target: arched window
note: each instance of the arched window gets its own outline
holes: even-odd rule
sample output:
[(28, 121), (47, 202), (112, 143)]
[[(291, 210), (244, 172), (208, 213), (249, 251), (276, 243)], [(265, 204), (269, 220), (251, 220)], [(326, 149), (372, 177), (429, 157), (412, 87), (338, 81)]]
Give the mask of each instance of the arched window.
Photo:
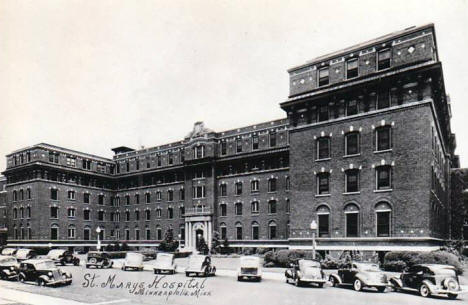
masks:
[(277, 188), (276, 178), (270, 178), (268, 181), (268, 192), (276, 192)]
[(18, 213), (17, 208), (14, 208), (13, 211), (13, 219), (17, 219), (18, 217)]
[(56, 224), (52, 224), (50, 230), (50, 239), (53, 240), (58, 240), (59, 234), (59, 226)]
[(286, 190), (290, 190), (290, 177), (288, 176), (286, 176), (285, 181), (285, 188)]
[(168, 209), (168, 218), (171, 219), (173, 218), (173, 209), (174, 208), (170, 207)]
[(126, 227), (124, 231), (125, 233), (125, 240), (130, 240), (130, 230), (127, 228)]
[(76, 229), (74, 225), (70, 225), (68, 226), (67, 235), (69, 239), (73, 239), (76, 238)]
[(146, 238), (144, 239), (148, 240), (151, 240), (151, 230), (148, 228), (146, 228), (145, 231), (145, 236)]
[(26, 214), (27, 218), (31, 218), (31, 207), (28, 206), (26, 210)]
[(185, 208), (186, 207), (183, 206), (179, 207), (179, 214), (180, 218), (183, 218), (185, 214)]
[(205, 149), (204, 145), (199, 145), (194, 147), (194, 159), (199, 159), (204, 157), (205, 155)]
[(318, 236), (321, 237), (330, 237), (330, 211), (327, 205), (321, 205), (316, 209), (318, 224)]
[(145, 199), (146, 203), (150, 203), (151, 201), (151, 194), (150, 193), (146, 193), (145, 195)]
[(140, 220), (140, 213), (137, 209), (135, 212), (135, 220), (138, 221)]
[(102, 211), (98, 211), (98, 221), (104, 221), (105, 216), (105, 212), (101, 210)]
[(276, 200), (270, 200), (268, 203), (268, 210), (270, 214), (276, 214), (277, 210), (277, 204)]
[(162, 210), (159, 208), (157, 208), (156, 211), (156, 218), (161, 218), (162, 214)]
[(221, 203), (220, 206), (220, 211), (219, 209), (220, 216), (227, 216), (227, 205), (225, 203)]
[(24, 217), (24, 209), (22, 206), (20, 209), (20, 218), (23, 219)]
[(29, 187), (27, 190), (27, 199), (31, 199), (32, 198), (31, 194), (31, 190)]
[(242, 240), (243, 238), (243, 233), (242, 224), (239, 222), (237, 222), (235, 226), (236, 228), (236, 239), (238, 240)]
[(252, 239), (254, 240), (258, 240), (259, 238), (259, 226), (258, 222), (254, 222), (256, 221), (252, 222)]
[(345, 155), (355, 155), (360, 153), (360, 147), (359, 143), (360, 141), (359, 132), (355, 131), (357, 132), (350, 132), (345, 135)]
[(166, 200), (171, 201), (175, 200), (174, 199), (174, 194), (173, 190), (168, 190), (168, 199)]
[(251, 213), (254, 214), (258, 214), (259, 212), (259, 202), (257, 201), (253, 201), (251, 204)]
[(128, 195), (125, 196), (126, 201), (126, 205), (130, 205), (130, 196)]
[(222, 240), (226, 240), (227, 238), (227, 228), (225, 223), (221, 223), (220, 226), (220, 230), (221, 238)]
[(128, 221), (126, 222), (130, 221), (130, 213), (131, 212), (127, 211), (125, 213), (125, 221)]
[(277, 227), (275, 222), (274, 221), (270, 221), (268, 225), (269, 231), (269, 239), (276, 239), (277, 237)]
[(390, 206), (387, 202), (380, 202), (375, 206), (376, 214), (376, 222), (377, 236), (380, 237), (389, 237), (391, 234), (391, 214), (392, 210)]
[(157, 240), (162, 240), (162, 231), (161, 227), (157, 226), (156, 229)]
[(13, 201), (17, 201), (18, 199), (17, 191), (15, 189), (13, 192)]
[(345, 206), (344, 214), (345, 212), (346, 230), (346, 237), (358, 237), (359, 235), (359, 209), (357, 205), (353, 204), (349, 204)]
[(242, 212), (243, 208), (242, 210), (242, 204), (241, 202), (237, 202), (236, 204), (235, 202), (235, 215), (242, 215), (243, 211)]
[(258, 192), (259, 190), (259, 181), (257, 180), (252, 180), (251, 183), (251, 192)]
[(24, 192), (22, 188), (19, 192), (19, 198), (20, 200), (24, 200)]
[(145, 210), (145, 217), (146, 221), (149, 221), (151, 218), (151, 211), (149, 210)]
[(290, 213), (290, 199), (286, 199), (286, 213)]

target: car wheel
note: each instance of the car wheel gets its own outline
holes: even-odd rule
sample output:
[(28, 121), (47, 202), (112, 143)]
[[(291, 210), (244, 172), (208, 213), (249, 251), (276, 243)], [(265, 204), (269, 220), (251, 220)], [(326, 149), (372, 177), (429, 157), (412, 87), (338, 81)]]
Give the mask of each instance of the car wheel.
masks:
[(353, 286), (355, 291), (360, 291), (362, 288), (362, 282), (358, 279), (357, 278), (354, 282), (354, 285)]
[(422, 284), (419, 289), (419, 292), (422, 297), (428, 297), (430, 294), (430, 292), (429, 288), (426, 284)]
[(386, 287), (377, 287), (378, 292), (384, 293), (383, 292), (385, 291)]
[(154, 274), (159, 274), (159, 270), (155, 269), (154, 270)]
[(79, 261), (77, 260), (78, 261), (74, 261), (74, 264), (73, 262), (74, 266), (79, 266)]
[(332, 287), (337, 287), (338, 285), (338, 283), (336, 279), (332, 276), (329, 277), (329, 282), (330, 282)]
[(302, 281), (298, 278), (297, 277), (294, 283), (296, 287), (301, 287), (302, 285)]
[(453, 300), (457, 298), (457, 296), (459, 295), (450, 293), (446, 296), (448, 296), (448, 298)]
[(126, 271), (126, 269), (123, 265), (121, 268), (121, 270)]
[(45, 286), (45, 281), (41, 279), (38, 279), (37, 281), (37, 285), (43, 287)]
[(237, 281), (241, 281), (242, 279), (241, 275), (240, 277), (239, 275), (237, 278)]
[(186, 274), (186, 277), (189, 277), (189, 272), (184, 273)]
[(90, 261), (89, 262), (92, 264), (96, 264), (97, 262), (96, 258), (92, 258), (88, 260)]
[(26, 282), (25, 281), (25, 279), (21, 274), (18, 278), (18, 280), (22, 283)]
[(65, 261), (62, 261), (60, 262), (62, 266), (65, 266), (66, 265)]

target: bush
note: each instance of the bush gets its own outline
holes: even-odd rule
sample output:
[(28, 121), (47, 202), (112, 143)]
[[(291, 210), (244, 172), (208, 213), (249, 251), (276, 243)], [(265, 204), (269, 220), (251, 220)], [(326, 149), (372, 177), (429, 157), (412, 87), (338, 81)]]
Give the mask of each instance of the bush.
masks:
[[(264, 258), (265, 264), (269, 263), (273, 263), (276, 267), (289, 267), (289, 264), (303, 258), (306, 259), (312, 259), (313, 255), (312, 251), (296, 250), (291, 250), (283, 249), (276, 251), (268, 251), (264, 254)], [(318, 260), (322, 259), (319, 253), (316, 253), (316, 259)]]
[(389, 252), (385, 255), (384, 260), (384, 269), (390, 271), (401, 271), (416, 264), (442, 264), (449, 265), (453, 266), (456, 270), (458, 274), (463, 274), (463, 267), (461, 262), (459, 258), (454, 254), (446, 251), (436, 250), (438, 251), (424, 252), (403, 252), (397, 251), (393, 252)]
[(263, 267), (264, 266), (266, 268), (270, 268), (275, 267), (275, 264), (272, 262), (267, 262), (269, 263), (264, 263)]
[(269, 251), (269, 249), (267, 248), (257, 248), (257, 252), (259, 255), (263, 255)]
[(245, 255), (251, 255), (255, 254), (256, 250), (255, 252), (256, 249), (254, 248), (243, 248), (242, 250), (242, 254)]
[(384, 262), (383, 269), (386, 271), (397, 272), (401, 272), (406, 268), (407, 264), (403, 261), (399, 260), (395, 260), (395, 261)]
[(273, 262), (276, 260), (276, 253), (273, 251), (267, 251), (264, 255), (264, 260), (266, 263)]

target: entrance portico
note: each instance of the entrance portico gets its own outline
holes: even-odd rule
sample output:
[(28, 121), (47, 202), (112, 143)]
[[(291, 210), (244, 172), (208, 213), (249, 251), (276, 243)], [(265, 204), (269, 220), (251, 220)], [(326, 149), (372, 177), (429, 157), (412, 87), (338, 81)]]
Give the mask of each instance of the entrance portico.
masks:
[[(198, 241), (200, 237), (203, 237), (209, 248), (211, 249), (212, 241), (212, 225), (211, 214), (208, 209), (208, 211), (193, 211), (194, 213), (187, 211), (185, 221), (185, 249), (193, 251), (197, 249)], [(206, 215), (199, 215), (204, 214)]]

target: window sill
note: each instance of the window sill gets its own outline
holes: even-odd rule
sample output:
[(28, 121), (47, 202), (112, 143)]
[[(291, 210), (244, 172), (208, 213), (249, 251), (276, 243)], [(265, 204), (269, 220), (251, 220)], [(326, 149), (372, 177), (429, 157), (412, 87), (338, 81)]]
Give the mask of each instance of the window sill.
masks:
[(316, 194), (315, 197), (329, 197), (332, 195), (330, 194)]
[(255, 191), (251, 191), (251, 194), (254, 195), (258, 194), (260, 192), (257, 190)]
[(254, 216), (259, 216), (259, 212), (252, 212), (251, 215)]
[(332, 160), (331, 159), (329, 156), (328, 158), (316, 159), (315, 162), (319, 162), (326, 161)]
[(376, 190), (372, 191), (375, 193), (390, 192), (394, 190), (392, 189), (383, 189), (381, 190)]
[(359, 191), (355, 192), (344, 192), (343, 195), (357, 195), (361, 193), (362, 192)]
[(349, 158), (356, 157), (361, 155), (361, 153), (357, 153), (359, 154), (355, 154), (347, 155), (343, 156), (343, 158)]
[(388, 149), (384, 150), (375, 151), (372, 153), (376, 154), (390, 152), (392, 152), (392, 149)]
[(269, 191), (266, 193), (271, 194), (275, 194), (278, 192), (276, 191)]

